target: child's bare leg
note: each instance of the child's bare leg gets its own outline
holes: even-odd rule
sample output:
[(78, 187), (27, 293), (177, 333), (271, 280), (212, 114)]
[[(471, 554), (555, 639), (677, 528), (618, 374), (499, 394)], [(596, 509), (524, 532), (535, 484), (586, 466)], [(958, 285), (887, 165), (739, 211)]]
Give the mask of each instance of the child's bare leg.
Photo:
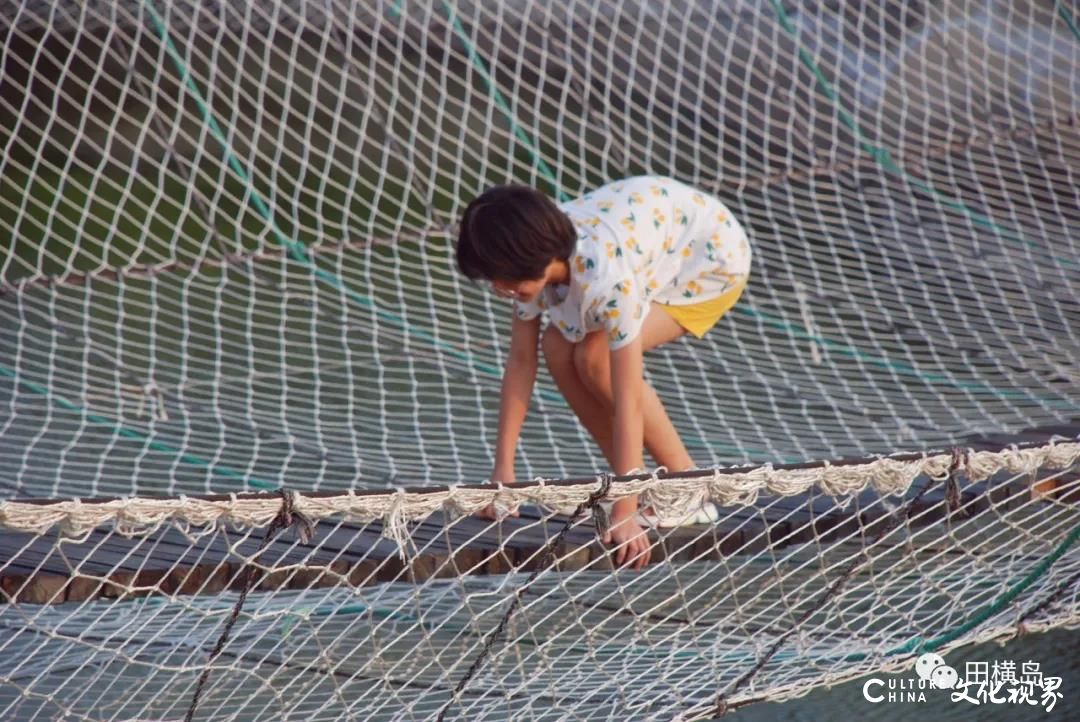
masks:
[[(643, 387), (642, 410), (644, 433), (644, 444), (656, 462), (671, 471), (680, 471), (696, 467), (654, 389), (646, 382)], [(614, 413), (613, 391), (611, 387), (610, 354), (604, 332), (596, 332), (586, 336), (585, 340), (573, 347), (574, 361), (578, 376), (591, 395), (602, 403), (609, 427)], [(643, 349), (648, 350), (679, 337), (686, 331), (661, 309), (653, 308), (647, 318), (642, 330)]]
[(543, 334), (541, 345), (549, 371), (558, 388), (580, 421), (596, 442), (609, 463), (613, 463), (614, 451), (612, 420), (612, 412), (600, 399), (596, 398), (580, 378), (574, 362), (574, 350), (576, 345), (568, 341), (554, 327), (549, 327)]

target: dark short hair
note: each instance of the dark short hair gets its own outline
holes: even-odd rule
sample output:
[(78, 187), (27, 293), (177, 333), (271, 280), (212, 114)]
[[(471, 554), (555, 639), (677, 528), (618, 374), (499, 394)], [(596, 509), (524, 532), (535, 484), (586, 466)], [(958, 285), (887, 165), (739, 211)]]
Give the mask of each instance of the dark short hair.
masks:
[(577, 232), (569, 217), (546, 195), (528, 186), (507, 185), (490, 188), (469, 204), (462, 218), (456, 249), (457, 265), (464, 275), (471, 279), (516, 281), (537, 279), (542, 276), (547, 266), (555, 259), (568, 260), (575, 247)]

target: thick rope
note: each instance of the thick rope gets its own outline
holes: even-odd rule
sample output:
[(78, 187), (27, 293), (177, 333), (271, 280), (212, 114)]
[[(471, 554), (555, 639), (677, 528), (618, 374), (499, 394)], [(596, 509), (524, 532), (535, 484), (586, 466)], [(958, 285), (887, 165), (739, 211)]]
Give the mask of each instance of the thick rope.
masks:
[[(752, 505), (760, 495), (795, 496), (815, 488), (832, 497), (847, 497), (871, 488), (881, 496), (902, 496), (919, 477), (943, 478), (954, 462), (949, 452), (920, 452), (886, 457), (780, 466), (720, 468), (665, 475), (647, 474), (613, 479), (611, 498), (638, 495), (661, 516), (684, 515), (699, 504), (703, 494), (720, 506)], [(119, 533), (132, 536), (148, 533), (165, 524), (182, 522), (201, 527), (224, 522), (243, 527), (264, 527), (278, 514), (278, 497), (270, 494), (199, 497), (0, 501), (0, 528), (41, 535), (58, 526), (64, 536), (78, 537), (93, 529), (111, 524)], [(296, 497), (295, 508), (314, 521), (334, 517), (363, 523), (384, 522), (384, 535), (402, 543), (408, 536), (407, 524), (443, 510), (455, 516), (467, 516), (495, 502), (506, 508), (529, 504), (567, 515), (590, 497), (595, 480), (551, 480), (494, 487), (485, 484), (390, 492), (311, 494)], [(968, 451), (964, 458), (966, 477), (975, 482), (999, 473), (1031, 474), (1042, 468), (1064, 469), (1080, 463), (1080, 439), (1048, 441), (1039, 446), (1013, 447), (989, 451)]]

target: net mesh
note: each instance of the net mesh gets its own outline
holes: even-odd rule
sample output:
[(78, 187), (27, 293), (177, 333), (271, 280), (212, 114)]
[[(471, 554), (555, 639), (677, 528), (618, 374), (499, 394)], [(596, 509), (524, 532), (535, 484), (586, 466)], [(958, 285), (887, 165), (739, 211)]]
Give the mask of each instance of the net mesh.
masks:
[[(503, 503), (530, 502), (516, 518), (492, 523), (467, 514), (492, 500), (491, 490), (477, 487), (396, 495), (278, 496), (0, 504), (11, 559), (1, 565), (4, 674), (0, 688), (0, 710), (13, 719), (268, 719), (706, 719), (759, 699), (781, 700), (878, 669), (909, 669), (918, 653), (1080, 622), (1080, 559), (1077, 555), (1080, 441), (1010, 451), (954, 453), (800, 469), (763, 468), (693, 477), (650, 478), (601, 484), (612, 497), (639, 491), (649, 503), (691, 508), (694, 491), (706, 487), (713, 499), (732, 499), (714, 522), (651, 532), (655, 562), (638, 573), (614, 568), (585, 510), (599, 497), (597, 482), (506, 489)], [(1073, 501), (1030, 500), (1031, 474)]]
[[(462, 204), (489, 184), (515, 180), (570, 197), (611, 179), (642, 172), (671, 174), (719, 195), (748, 227), (757, 262), (747, 295), (715, 335), (655, 353), (648, 370), (698, 464), (786, 461), (947, 445), (970, 435), (1065, 423), (1076, 417), (1077, 279), (1077, 69), (1080, 46), (1069, 15), (1050, 4), (898, 4), (860, 11), (750, 4), (511, 4), (485, 5), (185, 4), (14, 4), (5, 14), (1, 244), (0, 355), (6, 489), (24, 496), (220, 492), (298, 483), (311, 490), (475, 479), (489, 463), (508, 316), (499, 301), (458, 278), (449, 250)], [(565, 476), (605, 466), (543, 375), (533, 422), (527, 425), (520, 453), (522, 476)]]
[[(870, 7), (784, 2), (350, 3), (346, 2), (166, 3), (162, 2), (0, 3), (0, 499), (224, 494), (284, 487), (314, 495), (479, 481), (490, 467), (510, 310), (455, 272), (451, 246), (464, 203), (492, 183), (528, 182), (561, 199), (636, 173), (668, 174), (718, 195), (748, 229), (756, 264), (744, 298), (708, 337), (649, 352), (646, 369), (697, 464), (779, 463), (916, 449), (1006, 445), (1080, 435), (1077, 233), (1080, 222), (1080, 29), (1067, 3), (899, 2)], [(202, 670), (212, 671), (198, 716), (421, 719), (437, 714), (513, 593), (572, 511), (526, 504), (526, 518), (492, 526), (432, 507), (438, 521), (402, 512), (419, 492), (377, 495), (263, 565), (301, 582), (257, 585), (218, 661), (206, 660), (243, 571), (276, 512), (242, 519), (172, 517), (132, 530), (108, 515), (87, 527), (4, 505), (3, 624), (11, 630), (0, 667), (0, 717), (132, 719), (180, 717)], [(609, 571), (585, 513), (559, 547), (581, 565), (541, 570), (490, 656), (452, 709), (464, 719), (595, 717), (690, 718), (717, 703), (788, 693), (911, 657), (898, 645), (938, 637), (999, 597), (1070, 539), (1076, 506), (1027, 501), (1029, 473), (1071, 489), (1070, 462), (984, 475), (967, 490), (981, 513), (959, 524), (956, 499), (923, 476), (895, 487), (805, 487), (794, 497), (771, 485), (751, 499), (703, 484), (675, 496), (682, 507), (705, 492), (726, 498), (719, 523), (692, 534), (687, 554), (638, 574)], [(520, 478), (582, 476), (606, 467), (543, 370), (517, 456)], [(1035, 626), (1076, 622), (1075, 553), (1062, 552), (1021, 597)], [(772, 630), (788, 629), (841, 574), (853, 552), (868, 555), (839, 599), (811, 615), (744, 684)], [(810, 536), (779, 549), (723, 545), (733, 525), (755, 522), (755, 540), (780, 520)], [(863, 530), (851, 504), (903, 512), (881, 540)], [(1016, 628), (1003, 610), (957, 637), (956, 644)], [(915, 506), (940, 509), (915, 531), (905, 504), (933, 485)], [(1023, 529), (1025, 544), (959, 552)], [(443, 563), (460, 549), (484, 555), (463, 569)], [(184, 568), (218, 581), (187, 582), (163, 570)], [(797, 653), (822, 655), (808, 672), (792, 661)], [(845, 531), (827, 543), (819, 516)]]

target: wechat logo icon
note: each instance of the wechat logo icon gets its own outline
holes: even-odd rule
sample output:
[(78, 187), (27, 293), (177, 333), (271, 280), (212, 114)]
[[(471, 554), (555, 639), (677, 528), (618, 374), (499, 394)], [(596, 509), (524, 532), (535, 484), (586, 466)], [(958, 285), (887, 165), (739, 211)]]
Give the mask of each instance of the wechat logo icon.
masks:
[(952, 667), (948, 666), (940, 655), (933, 653), (925, 653), (918, 658), (915, 667), (916, 672), (922, 681), (929, 682), (933, 688), (942, 689), (954, 689), (959, 679), (958, 673)]

